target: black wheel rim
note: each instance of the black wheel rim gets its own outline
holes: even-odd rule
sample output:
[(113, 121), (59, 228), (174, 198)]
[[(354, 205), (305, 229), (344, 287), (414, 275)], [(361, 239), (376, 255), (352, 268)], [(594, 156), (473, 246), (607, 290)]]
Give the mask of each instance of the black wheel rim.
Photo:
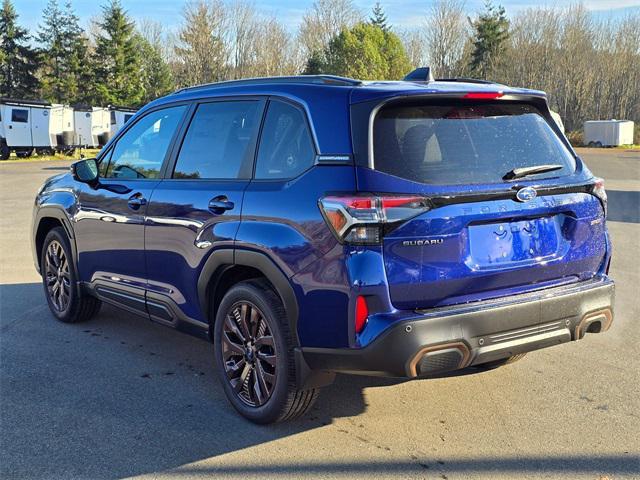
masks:
[(54, 240), (47, 247), (45, 258), (45, 278), (46, 286), (51, 303), (58, 312), (63, 312), (67, 309), (70, 299), (70, 294), (71, 280), (69, 266), (63, 247), (58, 241)]
[(245, 404), (252, 407), (258, 407), (265, 404), (269, 399), (274, 389), (277, 375), (276, 368), (277, 351), (268, 320), (260, 310), (253, 303), (242, 301), (234, 304), (226, 314), (222, 334), (222, 355), (226, 378), (237, 397)]

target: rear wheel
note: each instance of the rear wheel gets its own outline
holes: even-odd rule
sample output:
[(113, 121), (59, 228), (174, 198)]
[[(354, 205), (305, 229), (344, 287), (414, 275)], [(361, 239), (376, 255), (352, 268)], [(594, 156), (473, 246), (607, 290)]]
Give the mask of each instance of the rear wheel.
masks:
[(288, 420), (304, 414), (313, 404), (319, 391), (315, 389), (301, 390), (296, 387), (295, 364), (293, 358), (293, 346), (283, 305), (276, 293), (263, 281), (249, 281), (240, 283), (229, 290), (220, 304), (214, 325), (214, 347), (218, 373), (226, 395), (233, 407), (246, 418), (256, 423), (264, 424)]
[(82, 322), (88, 320), (97, 313), (101, 305), (100, 300), (85, 294), (83, 295), (76, 286), (78, 277), (72, 258), (68, 239), (62, 227), (55, 227), (48, 233), (43, 244), (40, 263), (44, 290), (50, 310), (57, 319), (66, 323)]

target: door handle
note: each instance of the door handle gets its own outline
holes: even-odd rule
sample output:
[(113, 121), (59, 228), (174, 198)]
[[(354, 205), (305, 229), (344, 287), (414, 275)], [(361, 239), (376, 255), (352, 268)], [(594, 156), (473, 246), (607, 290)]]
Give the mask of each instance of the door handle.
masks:
[(133, 210), (137, 210), (141, 207), (145, 205), (146, 205), (147, 201), (141, 193), (137, 193), (133, 195), (128, 199), (128, 206)]
[(234, 208), (234, 203), (228, 200), (227, 196), (221, 195), (210, 200), (208, 207), (210, 211), (216, 214), (221, 214), (225, 212)]

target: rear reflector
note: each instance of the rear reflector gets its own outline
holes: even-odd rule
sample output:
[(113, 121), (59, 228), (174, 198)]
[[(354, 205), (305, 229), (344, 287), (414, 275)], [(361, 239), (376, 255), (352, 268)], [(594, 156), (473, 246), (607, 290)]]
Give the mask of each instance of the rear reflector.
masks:
[(364, 328), (366, 324), (367, 318), (369, 314), (367, 304), (364, 296), (358, 296), (356, 300), (355, 323), (355, 329), (356, 333), (361, 333)]
[(465, 99), (487, 99), (487, 100), (499, 98), (503, 96), (503, 92), (469, 92), (462, 97)]

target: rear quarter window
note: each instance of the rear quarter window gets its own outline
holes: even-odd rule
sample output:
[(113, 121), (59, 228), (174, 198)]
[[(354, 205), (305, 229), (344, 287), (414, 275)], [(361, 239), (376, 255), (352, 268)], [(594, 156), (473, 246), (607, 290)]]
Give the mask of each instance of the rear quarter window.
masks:
[(453, 103), (447, 104), (415, 104), (392, 106), (381, 109), (374, 120), (373, 139), (374, 169), (413, 181), (430, 184), (502, 183), (504, 174), (516, 168), (553, 164), (563, 165), (562, 169), (529, 177), (536, 179), (556, 177), (571, 174), (575, 169), (575, 159), (541, 114), (534, 106), (520, 103)]

